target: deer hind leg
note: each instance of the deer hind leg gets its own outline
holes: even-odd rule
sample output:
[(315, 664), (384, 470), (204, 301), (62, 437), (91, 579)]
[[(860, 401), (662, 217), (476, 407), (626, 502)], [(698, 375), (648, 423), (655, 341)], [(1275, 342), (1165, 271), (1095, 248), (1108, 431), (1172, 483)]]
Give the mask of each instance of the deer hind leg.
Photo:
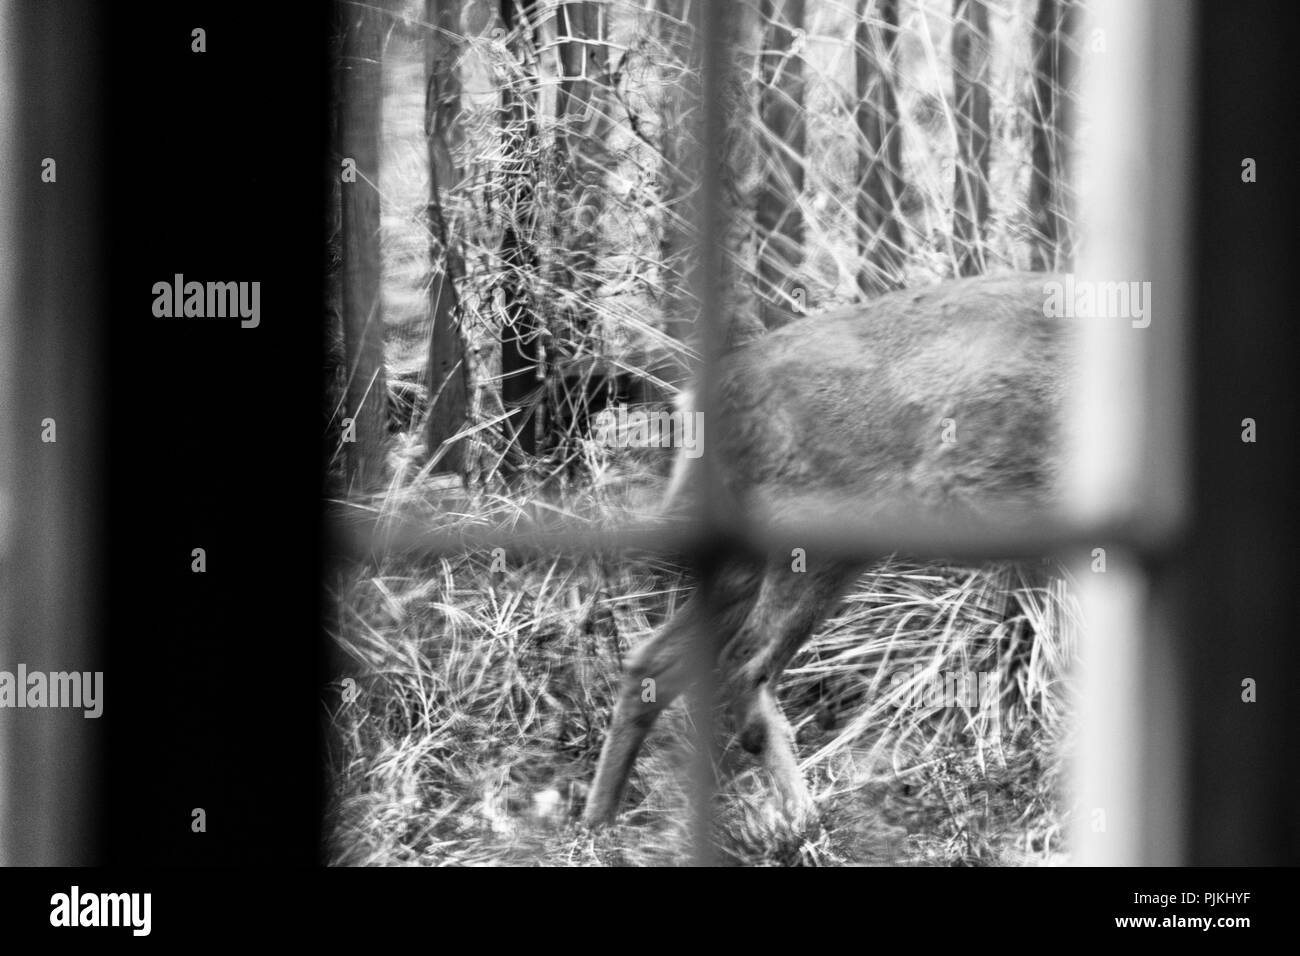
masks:
[(711, 640), (720, 645), (739, 628), (759, 587), (760, 569), (740, 560), (727, 566), (719, 575), (711, 605), (714, 616), (706, 622), (703, 602), (695, 601), (683, 609), (636, 651), (626, 666), (619, 695), (583, 815), (583, 822), (591, 827), (610, 822), (616, 816), (626, 784), (640, 747), (662, 710), (692, 685), (698, 675), (699, 655), (691, 650), (696, 641)]
[(794, 734), (775, 697), (775, 686), (788, 661), (809, 638), (817, 624), (857, 573), (856, 567), (836, 564), (799, 573), (782, 564), (770, 566), (763, 580), (756, 603), (733, 641), (723, 651), (721, 664), (742, 747), (761, 758), (778, 791), (788, 817), (799, 827), (816, 817), (815, 808), (794, 752)]

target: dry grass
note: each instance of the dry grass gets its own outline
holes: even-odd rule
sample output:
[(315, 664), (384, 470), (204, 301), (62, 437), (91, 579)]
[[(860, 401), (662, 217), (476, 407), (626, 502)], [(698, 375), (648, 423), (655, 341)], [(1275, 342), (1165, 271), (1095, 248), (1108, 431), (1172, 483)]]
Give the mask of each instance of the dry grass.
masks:
[[(395, 555), (370, 566), (339, 571), (334, 581), (334, 640), (356, 696), (339, 679), (334, 714), (330, 859), (337, 864), (675, 864), (690, 861), (688, 794), (695, 740), (684, 707), (673, 705), (647, 741), (618, 827), (594, 836), (576, 827), (624, 655), (689, 597), (687, 575), (670, 561), (648, 555), (563, 556), (495, 561), (492, 553), (471, 553), (424, 563)], [(1061, 580), (1031, 584), (1012, 566), (969, 569), (894, 561), (870, 571), (786, 674), (779, 691), (822, 814), (822, 832), (790, 833), (771, 803), (769, 783), (730, 739), (719, 740), (716, 848), (720, 860), (748, 864), (980, 864), (1060, 861), (1064, 826), (1060, 780), (1071, 710), (1064, 683), (1073, 657), (1078, 615)], [(381, 514), (416, 513), (441, 529), (519, 528), (529, 517), (516, 498), (484, 496), (451, 513), (418, 496), (416, 480), (375, 505)], [(602, 526), (640, 510), (653, 480), (570, 501), (567, 516)], [(944, 698), (936, 677), (992, 674), (998, 694)]]

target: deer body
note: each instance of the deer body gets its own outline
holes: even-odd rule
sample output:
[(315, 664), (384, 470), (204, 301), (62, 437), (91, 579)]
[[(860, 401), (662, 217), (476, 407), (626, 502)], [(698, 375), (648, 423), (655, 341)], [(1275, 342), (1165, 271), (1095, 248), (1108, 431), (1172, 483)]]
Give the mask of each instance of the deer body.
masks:
[[(797, 507), (816, 507), (824, 519), (851, 499), (853, 509), (907, 509), (931, 514), (978, 515), (996, 508), (1041, 507), (1054, 498), (1061, 458), (1060, 415), (1073, 353), (1070, 331), (1062, 320), (1043, 317), (1044, 285), (1056, 277), (1043, 274), (1011, 274), (946, 282), (931, 288), (890, 293), (862, 306), (805, 318), (731, 352), (719, 363), (716, 411), (705, 452), (723, 489), (753, 521), (798, 520)], [(720, 689), (728, 698), (742, 746), (761, 758), (795, 822), (815, 812), (795, 757), (791, 732), (773, 691), (782, 671), (863, 568), (859, 564), (822, 558), (810, 547), (805, 572), (792, 571), (789, 549), (762, 559), (733, 558), (716, 576), (709, 620), (693, 601), (632, 655), (583, 817), (590, 826), (613, 819), (640, 746), (661, 710), (690, 686), (698, 657), (689, 644), (706, 634), (714, 641)], [(646, 678), (654, 680), (654, 700), (642, 700)]]

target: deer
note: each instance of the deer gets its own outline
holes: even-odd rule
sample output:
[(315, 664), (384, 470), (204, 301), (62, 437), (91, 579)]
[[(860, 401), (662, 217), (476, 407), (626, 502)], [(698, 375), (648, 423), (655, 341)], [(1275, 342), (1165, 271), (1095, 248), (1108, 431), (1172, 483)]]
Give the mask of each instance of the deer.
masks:
[[(870, 501), (873, 507), (966, 517), (1011, 512), (1037, 513), (1058, 499), (1063, 456), (1062, 408), (1077, 350), (1067, 321), (1045, 317), (1046, 285), (1061, 278), (1045, 273), (1015, 273), (945, 281), (932, 287), (890, 292), (862, 305), (800, 318), (724, 354), (715, 368), (715, 415), (706, 449), (716, 484), (744, 515), (788, 517), (794, 501)], [(808, 554), (806, 571), (792, 572), (789, 548), (778, 554), (729, 557), (715, 575), (706, 612), (697, 594), (635, 651), (626, 664), (582, 819), (592, 829), (615, 821), (641, 744), (664, 709), (693, 685), (702, 658), (693, 642), (704, 639), (742, 748), (757, 757), (772, 780), (784, 813), (796, 827), (815, 822), (818, 812), (796, 758), (793, 733), (777, 702), (776, 687), (785, 668), (865, 568), (860, 562)], [(668, 498), (673, 499), (684, 484), (683, 457)], [(956, 423), (957, 441), (943, 440), (944, 423)]]

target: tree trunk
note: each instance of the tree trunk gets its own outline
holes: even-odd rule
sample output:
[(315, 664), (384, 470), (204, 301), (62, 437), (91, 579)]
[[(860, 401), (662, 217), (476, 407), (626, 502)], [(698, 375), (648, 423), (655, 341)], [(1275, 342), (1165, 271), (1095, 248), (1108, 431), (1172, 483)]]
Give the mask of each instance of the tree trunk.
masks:
[(952, 37), (957, 158), (955, 171), (953, 235), (958, 275), (965, 276), (981, 274), (985, 268), (983, 244), (989, 206), (990, 68), (988, 11), (985, 0), (955, 0), (953, 33)]
[(595, 379), (568, 374), (579, 365), (594, 369), (595, 363), (578, 361), (591, 358), (589, 336), (596, 317), (594, 304), (599, 282), (596, 272), (600, 217), (603, 209), (608, 154), (610, 74), (606, 44), (606, 18), (604, 5), (590, 0), (569, 0), (556, 9), (557, 53), (560, 78), (556, 105), (555, 156), (556, 208), (552, 230), (553, 280), (558, 307), (551, 325), (552, 341), (549, 369), (552, 379), (548, 411), (552, 441), (561, 441), (560, 426), (571, 431), (587, 418)]
[(679, 341), (688, 341), (694, 329), (694, 319), (686, 289), (686, 264), (691, 244), (692, 212), (689, 208), (694, 151), (685, 128), (690, 106), (698, 97), (699, 76), (691, 68), (692, 30), (687, 19), (689, 12), (684, 0), (656, 0), (660, 41), (666, 53), (663, 74), (664, 94), (660, 109), (660, 148), (662, 164), (660, 205), (664, 216), (660, 246), (661, 294), (667, 332)]
[(1068, 139), (1073, 125), (1073, 104), (1068, 88), (1074, 76), (1074, 57), (1068, 41), (1074, 32), (1075, 8), (1072, 0), (1039, 0), (1035, 23), (1035, 34), (1032, 169), (1028, 202), (1033, 222), (1031, 267), (1036, 271), (1069, 270), (1072, 264), (1073, 251), (1069, 246), (1069, 227), (1072, 217), (1069, 187)]
[[(426, 106), (425, 129), (427, 138), (430, 185), (427, 213), (430, 232), (430, 255), (433, 277), (430, 287), (430, 345), (427, 372), (429, 403), (425, 445), (430, 455), (437, 454), (443, 443), (465, 427), (468, 409), (468, 370), (464, 345), (459, 330), (460, 318), (458, 284), (464, 277), (460, 222), (446, 210), (442, 195), (456, 188), (462, 176), (454, 155), (464, 136), (461, 126), (461, 89), (457, 66), (461, 48), (457, 38), (459, 0), (426, 0), (425, 19), (429, 26), (425, 44)], [(467, 443), (463, 440), (445, 447), (442, 459), (444, 470), (465, 473)]]
[(353, 440), (347, 443), (347, 471), (349, 488), (370, 490), (382, 479), (387, 419), (387, 393), (384, 364), (384, 334), (380, 282), (378, 163), (381, 113), (381, 12), (369, 6), (346, 3), (342, 5), (344, 37), (339, 128), (341, 155), (356, 164), (355, 182), (349, 177), (342, 183), (342, 317), (347, 375), (346, 416), (353, 420)]
[[(535, 94), (519, 91), (516, 78), (507, 82), (502, 93), (504, 208), (506, 223), (500, 249), (502, 269), (501, 398), (506, 413), (515, 412), (503, 425), (509, 448), (506, 461), (514, 469), (537, 451), (538, 399), (544, 366), (532, 290), (536, 283), (539, 264), (534, 232), (537, 219), (535, 198), (537, 137)], [(500, 17), (507, 32), (518, 31), (515, 48), (524, 67), (534, 69), (533, 56), (536, 0), (500, 0)]]
[(588, 305), (594, 294), (598, 221), (602, 210), (607, 163), (607, 138), (610, 127), (608, 94), (609, 72), (605, 42), (605, 17), (601, 3), (586, 1), (563, 3), (557, 10), (558, 52), (561, 75), (557, 101), (556, 151), (559, 213), (556, 220), (561, 242), (556, 245), (562, 267), (560, 277), (566, 289), (576, 294), (576, 304), (566, 314), (575, 335), (582, 335), (590, 325), (591, 311)]
[(902, 286), (903, 240), (898, 199), (900, 191), (901, 155), (894, 81), (894, 53), (898, 32), (897, 0), (858, 0), (855, 40), (856, 93), (857, 97), (856, 120), (859, 138), (857, 211), (856, 216), (859, 255), (862, 261), (858, 276), (859, 289), (868, 298)]
[(724, 294), (719, 316), (715, 317), (726, 341), (736, 345), (764, 332), (753, 282), (738, 280), (752, 276), (750, 248), (755, 237), (753, 205), (760, 183), (757, 140), (753, 128), (754, 113), (749, 66), (738, 59), (735, 51), (752, 50), (758, 39), (758, 21), (753, 9), (738, 3), (730, 4), (721, 28), (724, 34), (719, 63), (706, 62), (696, 42), (695, 25), (681, 18), (698, 19), (705, 14), (700, 4), (673, 0), (658, 0), (663, 45), (670, 51), (663, 78), (666, 91), (661, 116), (664, 167), (662, 204), (665, 217), (661, 251), (668, 330), (683, 342), (697, 331), (695, 316), (700, 304), (690, 296), (694, 286), (689, 273), (706, 253), (699, 248), (700, 208), (695, 193), (703, 178), (701, 128), (696, 112), (703, 102), (701, 78), (707, 69), (717, 78), (722, 176), (715, 201), (723, 206), (722, 227), (718, 239), (723, 252), (714, 281)]
[(760, 244), (758, 258), (758, 290), (763, 307), (763, 325), (768, 328), (782, 324), (792, 311), (801, 310), (807, 306), (806, 289), (798, 280), (803, 266), (805, 225), (799, 199), (803, 190), (806, 155), (805, 80), (802, 44), (805, 0), (763, 0), (761, 10), (767, 36), (763, 45), (762, 68), (763, 85), (760, 106), (766, 156), (764, 179), (756, 204), (756, 222)]

